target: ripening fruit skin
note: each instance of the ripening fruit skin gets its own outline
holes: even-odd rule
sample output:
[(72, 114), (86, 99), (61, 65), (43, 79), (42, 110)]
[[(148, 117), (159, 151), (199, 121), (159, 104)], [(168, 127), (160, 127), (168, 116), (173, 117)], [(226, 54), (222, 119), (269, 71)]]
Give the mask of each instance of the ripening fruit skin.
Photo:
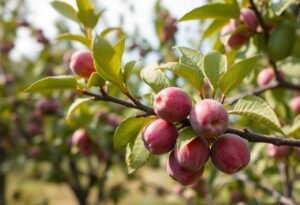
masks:
[(210, 151), (208, 143), (204, 138), (200, 137), (196, 137), (190, 141), (189, 142), (182, 145), (183, 146), (177, 145), (175, 148), (175, 157), (177, 161), (180, 166), (190, 170), (195, 171), (202, 169), (205, 163), (208, 161), (209, 157), (209, 153)]
[(169, 176), (170, 176), (175, 180), (182, 185), (187, 186), (185, 185), (190, 185), (196, 182), (197, 179), (202, 176), (204, 169), (205, 168), (203, 168), (198, 171), (192, 171), (182, 167), (177, 163), (175, 156), (174, 151), (172, 151), (169, 156), (169, 158), (167, 164), (167, 172)]
[(230, 174), (236, 173), (242, 169), (249, 163), (250, 159), (250, 152), (248, 146), (244, 140), (235, 134), (228, 133), (220, 136), (214, 143), (211, 149), (211, 159), (213, 163), (216, 167), (217, 168), (225, 173)]
[(242, 21), (246, 26), (247, 27), (252, 31), (255, 32), (257, 28), (258, 24), (258, 21), (254, 11), (252, 9), (248, 8), (242, 8), (240, 11), (240, 21)]
[(173, 124), (161, 119), (159, 119), (150, 123), (144, 130), (142, 134), (142, 138), (144, 142), (145, 147), (153, 154), (163, 154), (169, 152), (174, 146), (176, 142), (176, 140), (178, 136), (178, 132), (176, 128)]
[(258, 85), (262, 87), (267, 85), (274, 79), (275, 73), (274, 75), (274, 70), (271, 68), (264, 68), (266, 69), (261, 70), (258, 75), (257, 77), (257, 81)]
[(46, 98), (38, 100), (36, 104), (37, 108), (41, 113), (45, 115), (48, 114), (53, 114), (57, 112), (59, 108), (59, 104), (56, 100), (50, 99), (44, 99)]
[(200, 136), (207, 138), (211, 138), (223, 134), (227, 127), (228, 123), (228, 114), (226, 110), (224, 108), (222, 104), (215, 100), (209, 99), (205, 99), (200, 101), (195, 105), (194, 105), (189, 116), (189, 119), (192, 127), (199, 137)]
[(95, 72), (95, 68), (92, 55), (90, 51), (77, 51), (73, 53), (71, 57), (69, 66), (73, 73), (77, 75), (85, 78), (89, 78), (92, 73)]
[(292, 51), (295, 38), (296, 34), (295, 35), (295, 30), (293, 26), (290, 22), (285, 21), (282, 23), (276, 28), (271, 32), (268, 44), (268, 53), (272, 60), (277, 61), (281, 60), (287, 57)]
[(162, 90), (155, 96), (154, 101), (154, 110), (155, 112), (160, 118), (165, 120), (169, 122), (176, 122), (184, 120), (189, 114), (191, 110), (192, 106), (192, 102), (190, 98), (182, 89), (175, 87), (169, 87)]
[(291, 110), (297, 114), (299, 114), (300, 112), (300, 96), (298, 96), (294, 98), (290, 101), (289, 105), (290, 103)]
[(249, 36), (243, 35), (242, 33), (236, 32), (234, 33), (230, 36), (230, 37), (227, 42), (227, 44), (230, 48), (237, 49), (241, 47), (245, 44), (246, 44), (249, 39)]
[(276, 159), (285, 159), (287, 157), (291, 150), (291, 147), (289, 146), (277, 146), (272, 144), (268, 144), (268, 155)]
[(92, 145), (87, 132), (83, 129), (77, 129), (73, 134), (71, 139), (71, 143), (74, 145), (78, 146), (80, 152), (86, 156), (90, 155), (92, 152)]
[(89, 137), (87, 133), (84, 129), (78, 129), (73, 133), (71, 141), (73, 145), (75, 145), (79, 146), (84, 145), (88, 143), (89, 143)]

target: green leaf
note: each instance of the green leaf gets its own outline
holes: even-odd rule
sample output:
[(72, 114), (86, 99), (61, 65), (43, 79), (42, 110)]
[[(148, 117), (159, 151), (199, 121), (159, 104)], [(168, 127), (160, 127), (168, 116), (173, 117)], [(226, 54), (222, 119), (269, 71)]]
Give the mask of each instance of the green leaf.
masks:
[(217, 19), (213, 21), (204, 32), (202, 36), (202, 39), (204, 39), (216, 33), (220, 32), (220, 31), (223, 27), (225, 25), (228, 23), (228, 19)]
[(244, 116), (255, 121), (256, 122), (261, 124), (272, 131), (275, 131), (284, 134), (281, 128), (280, 129), (280, 124), (278, 119), (276, 115), (270, 106), (261, 98), (254, 96), (246, 96), (242, 98), (235, 104), (234, 110), (231, 110), (227, 113), (232, 114), (234, 114)]
[(176, 145), (179, 147), (181, 147), (188, 143), (189, 142), (196, 137), (197, 137), (197, 135), (191, 127), (187, 127), (180, 131), (179, 136), (177, 139)]
[(144, 165), (148, 160), (150, 156), (150, 155), (149, 151), (145, 148), (142, 138), (141, 133), (143, 132), (140, 132), (137, 137), (135, 141), (129, 144), (128, 144), (126, 152), (126, 162), (129, 174), (133, 173), (136, 170)]
[(271, 7), (273, 11), (274, 11), (276, 15), (281, 15), (283, 11), (287, 10), (286, 9), (292, 5), (298, 3), (296, 2), (300, 2), (297, 0), (281, 0), (276, 3), (272, 3)]
[(165, 69), (169, 70), (173, 72), (177, 75), (182, 77), (182, 78), (186, 80), (186, 82), (191, 84), (192, 86), (198, 90), (201, 90), (201, 88), (203, 85), (203, 79), (204, 77), (201, 71), (192, 67), (186, 66), (186, 65), (175, 62), (168, 62), (170, 63), (163, 64), (158, 67), (163, 70)]
[(126, 85), (127, 84), (129, 77), (130, 74), (137, 62), (137, 61), (134, 60), (132, 61), (127, 62), (125, 66), (124, 65), (123, 76), (123, 81)]
[(235, 5), (222, 3), (210, 3), (212, 4), (208, 4), (195, 9), (185, 14), (179, 21), (183, 21), (200, 19), (213, 18), (218, 18), (222, 19), (227, 18), (238, 18), (240, 13), (239, 12), (239, 7)]
[(202, 86), (203, 86), (204, 76), (201, 70), (202, 68), (203, 55), (198, 51), (197, 50), (184, 47), (175, 47), (179, 52), (180, 54), (179, 63), (172, 62), (161, 65), (160, 64), (160, 69), (167, 69), (173, 72), (177, 75), (182, 77), (183, 78), (194, 87), (198, 90), (201, 90)]
[(189, 67), (191, 67), (196, 69), (201, 70), (202, 67), (203, 55), (197, 50), (185, 47), (175, 47), (179, 52), (181, 55), (179, 61), (180, 63), (185, 65)]
[(204, 56), (203, 65), (204, 72), (213, 90), (215, 90), (218, 88), (219, 84), (219, 80), (221, 76), (225, 71), (227, 68), (227, 60), (226, 56), (214, 51), (208, 53)]
[(56, 37), (56, 39), (61, 40), (71, 40), (79, 42), (83, 44), (88, 47), (90, 47), (90, 43), (89, 40), (84, 37), (85, 36), (75, 34), (67, 33), (63, 33), (65, 34), (61, 34)]
[(114, 72), (121, 74), (121, 68), (122, 58), (124, 50), (125, 44), (125, 40), (126, 38), (124, 37), (122, 38), (113, 46), (115, 53), (115, 54), (112, 59), (111, 62), (112, 65), (111, 65), (114, 70), (114, 67), (116, 71)]
[(101, 32), (100, 36), (104, 37), (110, 33), (115, 31), (116, 32), (120, 35), (123, 36), (125, 36), (125, 34), (122, 29), (123, 28), (117, 27), (110, 27), (108, 28), (107, 28)]
[(102, 78), (106, 80), (114, 83), (120, 86), (122, 82), (123, 82), (120, 64), (120, 53), (122, 49), (122, 41), (114, 47), (107, 41), (103, 38), (99, 36), (97, 36), (94, 41), (93, 46), (93, 56), (96, 62), (96, 69), (97, 73), (99, 73)]
[(92, 73), (92, 74), (88, 80), (87, 85), (88, 88), (93, 87), (100, 87), (105, 85), (106, 81), (102, 78), (101, 77), (97, 72), (96, 72)]
[(81, 107), (79, 106), (86, 102), (90, 101), (94, 99), (93, 97), (88, 97), (86, 98), (79, 98), (74, 101), (69, 108), (67, 112), (66, 118), (67, 122), (71, 122), (71, 116), (77, 108)]
[(52, 1), (51, 4), (54, 9), (64, 16), (76, 22), (78, 22), (79, 21), (77, 17), (77, 11), (70, 5), (64, 2), (60, 1)]
[(91, 0), (76, 0), (79, 11), (78, 12), (78, 16), (79, 20), (83, 23), (83, 25), (89, 28), (94, 28), (98, 21), (98, 20), (103, 13), (104, 12), (103, 10), (100, 12), (96, 14), (95, 15), (94, 6), (90, 1)]
[(39, 80), (35, 82), (29, 87), (24, 91), (29, 93), (46, 91), (53, 90), (75, 89), (76, 89), (77, 85), (77, 83), (76, 79), (72, 76), (50, 76), (52, 77), (47, 77)]
[(223, 94), (224, 95), (225, 95), (231, 90), (236, 87), (240, 85), (244, 78), (250, 74), (252, 70), (256, 68), (258, 57), (256, 56), (249, 58), (238, 62), (230, 67), (221, 77), (219, 81), (219, 86)]
[(155, 119), (155, 116), (151, 116), (147, 117), (132, 117), (125, 120), (119, 125), (114, 134), (114, 146), (116, 150), (125, 146), (129, 143), (135, 140), (135, 139), (140, 132), (148, 123), (154, 119)]
[(168, 79), (164, 73), (160, 70), (158, 65), (154, 65), (156, 66), (148, 66), (142, 69), (140, 74), (143, 81), (147, 83), (156, 93), (165, 88), (169, 87), (170, 83)]
[(295, 117), (295, 118), (292, 126), (285, 130), (287, 132), (284, 132), (288, 135), (286, 136), (300, 138), (300, 114)]

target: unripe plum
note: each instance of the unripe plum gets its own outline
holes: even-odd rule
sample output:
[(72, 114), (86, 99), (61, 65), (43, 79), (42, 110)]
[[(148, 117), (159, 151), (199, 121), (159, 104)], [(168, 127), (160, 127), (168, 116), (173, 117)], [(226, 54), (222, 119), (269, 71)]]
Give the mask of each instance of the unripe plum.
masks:
[(277, 146), (272, 144), (268, 144), (268, 155), (275, 158), (276, 159), (285, 159), (288, 155), (291, 149), (291, 147), (289, 146)]
[(176, 128), (173, 124), (161, 119), (157, 119), (149, 124), (144, 130), (142, 134), (142, 138), (144, 142), (145, 147), (152, 153), (155, 154), (161, 154), (169, 152), (174, 146), (176, 142), (177, 136), (178, 138), (178, 132)]
[(175, 157), (177, 161), (180, 166), (190, 170), (195, 171), (199, 170), (202, 168), (209, 158), (209, 152), (210, 152), (208, 143), (207, 142), (204, 138), (200, 137), (197, 137), (193, 139), (186, 143), (184, 142), (182, 143), (183, 145), (178, 144), (175, 148)]
[(167, 164), (167, 171), (168, 175), (181, 184), (187, 186), (185, 185), (190, 185), (196, 182), (197, 179), (202, 176), (204, 169), (204, 168), (201, 169), (197, 171), (192, 171), (182, 167), (178, 164), (176, 159), (175, 156), (174, 151), (172, 151), (169, 156), (169, 158)]
[(90, 75), (94, 72), (95, 72), (95, 68), (92, 55), (90, 51), (77, 51), (72, 54), (69, 66), (73, 73), (77, 74), (77, 75), (85, 78), (89, 78)]
[(211, 159), (213, 163), (217, 168), (225, 173), (230, 174), (236, 173), (242, 169), (249, 163), (250, 159), (250, 152), (248, 147), (245, 141), (235, 134), (228, 133), (220, 136), (214, 143), (211, 150)]
[(294, 98), (290, 101), (290, 106), (293, 112), (296, 112), (294, 113), (299, 114), (300, 112), (300, 96), (298, 96)]
[(228, 123), (228, 114), (226, 110), (224, 108), (222, 104), (215, 100), (209, 99), (205, 99), (200, 101), (192, 108), (189, 118), (192, 127), (196, 133), (200, 136), (207, 138), (211, 138), (223, 134), (227, 127)]
[(257, 82), (259, 86), (265, 86), (269, 84), (274, 78), (274, 70), (271, 68), (266, 68), (262, 70), (261, 70), (258, 75), (257, 78)]
[(192, 102), (190, 98), (182, 89), (175, 87), (170, 87), (162, 90), (155, 96), (154, 103), (154, 110), (157, 115), (161, 118), (169, 122), (176, 122), (184, 120), (189, 114), (191, 110), (192, 104)]
[(257, 28), (258, 24), (258, 21), (254, 11), (252, 9), (248, 8), (242, 8), (240, 11), (240, 21), (244, 23), (251, 31), (255, 32)]

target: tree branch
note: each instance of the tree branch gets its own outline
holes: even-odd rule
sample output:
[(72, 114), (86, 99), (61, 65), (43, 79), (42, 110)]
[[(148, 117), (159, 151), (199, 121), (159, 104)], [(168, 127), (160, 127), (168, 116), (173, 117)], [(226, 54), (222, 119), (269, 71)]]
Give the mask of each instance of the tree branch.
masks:
[(116, 98), (109, 95), (100, 95), (93, 93), (92, 93), (88, 91), (80, 91), (81, 94), (88, 96), (94, 97), (94, 100), (97, 101), (106, 101), (113, 102), (113, 103), (122, 105), (128, 107), (143, 111), (148, 115), (154, 115), (154, 113), (153, 109), (147, 106), (140, 103), (139, 104), (135, 104)]
[(256, 189), (259, 189), (263, 191), (268, 194), (269, 194), (275, 198), (281, 203), (287, 205), (294, 205), (295, 203), (289, 198), (281, 195), (280, 193), (273, 189), (262, 185), (253, 181), (246, 176), (246, 175), (242, 173), (238, 173), (234, 175), (237, 179), (251, 185)]
[(226, 133), (232, 133), (237, 135), (245, 139), (250, 142), (264, 143), (268, 143), (273, 144), (278, 146), (283, 145), (296, 146), (300, 147), (300, 140), (288, 138), (280, 137), (268, 136), (259, 134), (246, 130), (242, 131), (230, 128), (227, 128)]

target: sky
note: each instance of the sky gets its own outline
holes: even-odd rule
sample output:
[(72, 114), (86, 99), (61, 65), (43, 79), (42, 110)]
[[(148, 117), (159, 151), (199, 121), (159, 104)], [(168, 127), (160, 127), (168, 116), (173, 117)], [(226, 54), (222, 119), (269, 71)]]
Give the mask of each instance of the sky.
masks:
[[(141, 35), (154, 45), (158, 43), (156, 40), (154, 26), (152, 25), (153, 21), (153, 10), (156, 0), (103, 0), (99, 3), (101, 7), (106, 8), (106, 12), (104, 13), (103, 20), (107, 26), (119, 26), (120, 16), (124, 16), (124, 20), (123, 29), (128, 33), (132, 33), (136, 24), (141, 32)], [(54, 22), (60, 19), (65, 19), (51, 7), (50, 2), (53, 0), (25, 0), (27, 9), (29, 10), (28, 15), (26, 15), (26, 19), (36, 27), (42, 29), (49, 40), (54, 41), (58, 31), (55, 29)], [(13, 58), (17, 59), (24, 55), (32, 59), (43, 47), (30, 37), (30, 31), (27, 29), (18, 29), (18, 39), (16, 43), (16, 48), (12, 54)], [(168, 8), (172, 15), (179, 18), (189, 11), (204, 4), (202, 0), (162, 0), (162, 4), (167, 8)], [(179, 31), (176, 37), (179, 45), (186, 45), (185, 39), (192, 35), (197, 35), (198, 24), (195, 20), (190, 22), (184, 22), (179, 24)], [(71, 21), (67, 20), (72, 32), (76, 33), (80, 33), (78, 26)], [(76, 8), (76, 0), (60, 0), (71, 4)], [(134, 14), (127, 5), (131, 4), (134, 8)], [(188, 28), (190, 31), (186, 32)]]

